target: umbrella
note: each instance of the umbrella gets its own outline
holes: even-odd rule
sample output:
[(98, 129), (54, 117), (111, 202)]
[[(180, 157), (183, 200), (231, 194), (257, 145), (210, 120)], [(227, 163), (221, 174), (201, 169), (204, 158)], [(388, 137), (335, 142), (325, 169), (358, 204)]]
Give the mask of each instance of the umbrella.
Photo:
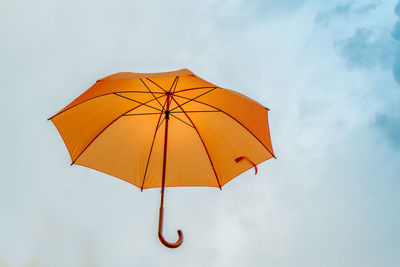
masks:
[(49, 119), (53, 122), (60, 134), (69, 152), (72, 161), (71, 165), (80, 165), (100, 171), (121, 179), (143, 189), (161, 187), (161, 200), (159, 214), (159, 239), (166, 246), (172, 248), (180, 246), (183, 240), (182, 230), (178, 230), (179, 240), (174, 243), (167, 242), (162, 235), (164, 196), (165, 187), (188, 186), (204, 186), (221, 188), (233, 178), (253, 167), (257, 174), (257, 164), (274, 157), (270, 137), (268, 121), (268, 109), (251, 99), (234, 91), (219, 87), (197, 76), (187, 69), (182, 69), (177, 71), (158, 73), (138, 73), (124, 72), (113, 74), (97, 81), (94, 85), (64, 108)]

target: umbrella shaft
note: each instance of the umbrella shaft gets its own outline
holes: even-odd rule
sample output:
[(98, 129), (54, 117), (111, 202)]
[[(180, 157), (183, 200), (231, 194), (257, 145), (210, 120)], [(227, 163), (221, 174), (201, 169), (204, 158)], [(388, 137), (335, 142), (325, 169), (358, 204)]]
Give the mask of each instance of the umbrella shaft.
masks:
[(177, 231), (178, 235), (178, 239), (175, 243), (171, 243), (165, 240), (163, 236), (162, 237), (163, 221), (163, 208), (164, 194), (165, 184), (166, 168), (167, 152), (168, 130), (169, 116), (170, 110), (169, 112), (171, 94), (167, 91), (167, 100), (165, 112), (165, 128), (164, 143), (163, 164), (162, 177), (161, 196), (161, 200), (159, 214), (159, 221), (158, 236), (160, 240), (163, 244), (169, 248), (176, 248), (180, 246), (182, 244), (183, 240), (183, 235), (181, 230)]
[(160, 217), (162, 217), (161, 209), (163, 208), (164, 197), (165, 181), (166, 169), (167, 153), (168, 133), (169, 114), (170, 100), (170, 94), (167, 94), (167, 100), (165, 114), (165, 124), (164, 143), (163, 162), (162, 179), (161, 194), (160, 213)]

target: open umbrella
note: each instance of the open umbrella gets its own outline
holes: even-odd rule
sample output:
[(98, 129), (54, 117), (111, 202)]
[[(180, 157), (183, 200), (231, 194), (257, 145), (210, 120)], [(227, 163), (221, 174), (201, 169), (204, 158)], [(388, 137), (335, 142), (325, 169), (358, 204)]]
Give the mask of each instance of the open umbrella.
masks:
[(161, 242), (168, 247), (173, 248), (180, 246), (183, 240), (182, 230), (178, 230), (179, 240), (174, 243), (167, 242), (162, 236), (164, 187), (183, 186), (207, 186), (220, 188), (236, 176), (253, 167), (257, 170), (256, 165), (274, 156), (271, 143), (268, 122), (268, 109), (251, 99), (236, 92), (219, 87), (200, 78), (187, 69), (177, 71), (158, 73), (138, 73), (124, 72), (111, 75), (99, 80), (90, 88), (71, 103), (49, 119), (55, 124), (69, 152), (73, 164), (84, 166), (112, 175), (143, 189), (161, 187), (161, 197), (158, 235)]

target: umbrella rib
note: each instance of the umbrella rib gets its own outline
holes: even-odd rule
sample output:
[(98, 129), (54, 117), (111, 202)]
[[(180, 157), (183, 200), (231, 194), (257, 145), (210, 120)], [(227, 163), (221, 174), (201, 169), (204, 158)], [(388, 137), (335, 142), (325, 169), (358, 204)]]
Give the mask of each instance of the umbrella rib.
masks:
[[(173, 86), (175, 88), (173, 89), (172, 92), (173, 95), (176, 89), (179, 78), (179, 76), (177, 76), (174, 81), (171, 87), (170, 92)], [(193, 128), (194, 128), (193, 125), (191, 125), (178, 117), (172, 114), (172, 112), (170, 112), (170, 115), (175, 118), (187, 125)], [(175, 83), (175, 87), (174, 84), (174, 82)], [(177, 113), (176, 111), (175, 113)], [(176, 81), (176, 84), (175, 82)]]
[[(231, 115), (224, 111), (212, 105), (196, 100), (193, 99), (192, 101), (194, 101), (200, 104), (202, 104), (215, 109), (223, 113), (229, 117), (234, 120), (245, 129), (255, 138), (256, 138), (261, 145), (276, 159), (275, 155), (274, 155), (266, 145), (253, 133), (237, 119)], [(186, 99), (190, 99), (188, 98), (176, 95), (178, 97), (179, 97)]]
[(193, 125), (191, 125), (178, 117), (170, 113), (171, 116), (177, 119), (187, 125), (193, 128), (194, 128)]
[[(172, 90), (172, 94), (175, 93), (176, 89), (180, 76), (176, 76), (176, 77), (173, 84), (174, 86), (174, 82), (175, 83), (174, 89)], [(170, 90), (171, 92), (171, 90), (173, 86), (172, 85)], [(176, 81), (176, 84), (175, 82)]]
[[(83, 104), (87, 102), (96, 98), (98, 98), (104, 96), (110, 95), (116, 93), (148, 93), (150, 92), (142, 91), (117, 91), (119, 92), (104, 93), (106, 94), (99, 95), (83, 101), (68, 108), (56, 114), (49, 118), (47, 119), (50, 120), (59, 115), (69, 110), (70, 109), (75, 107), (81, 104)], [(164, 93), (161, 93), (157, 92), (159, 94), (163, 94), (164, 96)]]
[(155, 112), (153, 113), (144, 113), (130, 114), (126, 114), (123, 116), (130, 116), (145, 115), (157, 115), (161, 113), (157, 113)]
[[(144, 85), (147, 89), (153, 96), (155, 98), (154, 94), (144, 82), (140, 77), (140, 80)], [(157, 101), (162, 108), (163, 106), (157, 98)]]
[[(99, 136), (115, 122), (126, 114), (132, 111), (146, 103), (148, 103), (152, 101), (154, 101), (154, 99), (152, 99), (148, 101), (125, 112), (117, 117), (101, 130), (88, 144), (79, 154), (71, 164), (71, 165), (75, 164), (75, 163), (78, 159), (88, 148)], [(157, 98), (160, 98), (164, 96), (164, 95), (161, 96)]]
[(159, 126), (160, 128), (163, 123), (165, 119), (165, 117), (160, 121), (162, 122), (158, 125), (157, 130), (158, 130)]
[(167, 91), (164, 89), (159, 85), (150, 79), (148, 78), (146, 78), (146, 79), (154, 84), (161, 89), (166, 93)]
[(197, 133), (201, 141), (206, 153), (208, 157), (216, 179), (220, 190), (222, 190), (222, 188), (217, 174), (213, 163), (211, 157), (205, 144), (197, 128), (191, 119), (187, 114), (180, 104), (174, 99), (174, 96), (172, 96), (173, 101), (174, 101), (186, 116), (191, 123), (192, 123), (193, 127)]
[[(199, 110), (195, 111), (197, 110), (191, 111), (187, 111), (187, 110), (184, 112), (188, 113), (198, 113), (213, 112), (221, 112), (218, 110)], [(181, 111), (174, 111), (176, 112), (171, 112), (171, 114), (182, 113), (184, 113)]]
[(216, 86), (211, 86), (213, 87), (196, 87), (183, 89), (175, 92), (176, 93), (187, 91), (193, 90), (204, 89), (212, 88), (216, 88)]
[[(159, 109), (152, 106), (146, 104), (147, 102), (145, 103), (138, 101), (122, 95), (117, 94), (119, 93), (113, 93), (118, 96), (132, 101), (140, 104), (151, 108), (161, 112), (162, 110)], [(154, 100), (158, 100), (157, 98), (153, 98), (155, 99), (151, 99)]]
[[(203, 93), (193, 98), (185, 98), (190, 100), (187, 101), (185, 102), (180, 106), (182, 106), (192, 101), (193, 101), (198, 98), (206, 94), (211, 92), (217, 88), (215, 87), (211, 89), (206, 92)], [(178, 108), (178, 106), (172, 109), (171, 108), (171, 112), (176, 109)], [(182, 97), (182, 96), (177, 95), (177, 96)]]
[(163, 119), (160, 124), (160, 120), (164, 111), (167, 100), (167, 98), (162, 107), (163, 108), (159, 116), (155, 130), (152, 142), (149, 153), (143, 178), (141, 187), (141, 191), (143, 191), (143, 187), (144, 187), (145, 180), (147, 173), (149, 163), (155, 140), (158, 130), (161, 124), (163, 123), (164, 119)]

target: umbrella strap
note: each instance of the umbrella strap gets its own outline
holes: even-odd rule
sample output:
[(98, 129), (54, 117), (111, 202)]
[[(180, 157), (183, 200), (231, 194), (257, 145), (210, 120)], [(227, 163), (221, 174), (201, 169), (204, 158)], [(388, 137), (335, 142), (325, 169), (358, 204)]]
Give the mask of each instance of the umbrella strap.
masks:
[(247, 157), (245, 156), (241, 156), (237, 158), (236, 157), (235, 162), (238, 163), (243, 160), (246, 160), (252, 164), (255, 170), (255, 173), (256, 175), (258, 171), (257, 166), (257, 165)]

